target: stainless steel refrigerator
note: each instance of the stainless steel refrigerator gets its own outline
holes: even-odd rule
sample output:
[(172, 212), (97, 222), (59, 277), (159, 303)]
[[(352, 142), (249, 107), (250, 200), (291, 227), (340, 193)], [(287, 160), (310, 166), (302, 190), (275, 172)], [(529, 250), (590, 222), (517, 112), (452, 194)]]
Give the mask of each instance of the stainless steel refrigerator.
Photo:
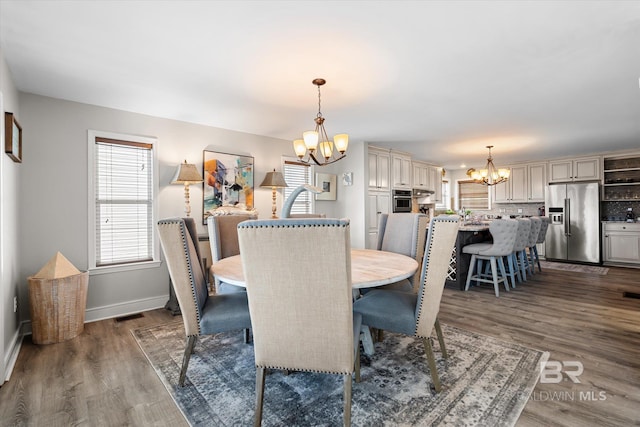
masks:
[(600, 263), (600, 232), (599, 197), (600, 191), (598, 182), (549, 184), (546, 202), (550, 224), (546, 238), (545, 257), (550, 260), (562, 260), (589, 263)]

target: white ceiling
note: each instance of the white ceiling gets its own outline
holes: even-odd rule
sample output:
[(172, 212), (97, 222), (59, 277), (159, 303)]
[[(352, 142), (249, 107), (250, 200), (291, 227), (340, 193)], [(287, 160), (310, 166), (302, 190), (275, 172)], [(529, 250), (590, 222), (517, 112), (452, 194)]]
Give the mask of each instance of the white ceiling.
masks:
[(406, 151), (448, 167), (483, 166), (487, 152), (485, 145), (492, 144), (496, 164), (640, 147), (640, 1), (318, 1), (26, 1), (0, 0), (0, 45), (19, 91), (291, 140), (312, 127), (317, 110), (317, 88), (310, 82), (318, 76), (328, 80), (322, 91), (322, 109), (328, 134), (348, 132), (352, 141), (365, 141)]

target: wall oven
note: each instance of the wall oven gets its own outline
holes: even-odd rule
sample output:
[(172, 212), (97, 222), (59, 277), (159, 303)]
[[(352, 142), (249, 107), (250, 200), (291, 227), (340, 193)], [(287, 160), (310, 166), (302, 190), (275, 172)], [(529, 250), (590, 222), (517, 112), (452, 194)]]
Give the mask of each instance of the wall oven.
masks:
[(412, 190), (393, 190), (392, 197), (393, 201), (392, 210), (394, 213), (401, 212), (412, 212)]

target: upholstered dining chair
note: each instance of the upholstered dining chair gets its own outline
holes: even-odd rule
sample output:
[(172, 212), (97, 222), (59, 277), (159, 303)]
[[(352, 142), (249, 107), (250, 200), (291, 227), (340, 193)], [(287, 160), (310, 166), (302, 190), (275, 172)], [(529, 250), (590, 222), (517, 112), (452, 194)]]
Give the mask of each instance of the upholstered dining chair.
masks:
[[(550, 218), (542, 216), (544, 217), (540, 217), (541, 222), (541, 226), (540, 230), (538, 234), (537, 244), (545, 244), (546, 236), (550, 222)], [(542, 272), (539, 256), (538, 252), (537, 245), (532, 246), (533, 252), (533, 262), (538, 264), (539, 272)], [(534, 267), (535, 269), (535, 264)]]
[[(402, 254), (411, 257), (420, 263), (423, 257), (425, 245), (428, 222), (428, 218), (425, 214), (417, 213), (392, 213), (390, 214), (381, 214), (378, 223), (378, 236), (377, 249), (380, 250)], [(417, 292), (420, 272), (420, 268), (414, 276), (397, 283), (385, 286), (387, 288)]]
[(459, 218), (456, 214), (449, 216), (439, 216), (431, 220), (428, 233), (422, 264), (418, 292), (414, 293), (391, 290), (372, 290), (354, 302), (354, 312), (362, 315), (362, 323), (367, 326), (388, 331), (422, 338), (430, 372), (432, 377), (434, 389), (439, 392), (441, 387), (430, 339), (437, 317), (448, 271), (449, 261), (457, 236), (459, 225)]
[(206, 335), (235, 330), (249, 329), (251, 326), (246, 293), (236, 293), (210, 296), (208, 291), (202, 266), (198, 258), (194, 243), (182, 218), (162, 219), (158, 223), (158, 229), (161, 245), (164, 253), (171, 279), (181, 310), (187, 339), (179, 380), (179, 385), (183, 387), (190, 358), (195, 346), (197, 337), (201, 335)]
[[(420, 213), (393, 213), (389, 214), (381, 214), (378, 223), (378, 236), (377, 249), (406, 255), (414, 259), (420, 264), (423, 258), (429, 221), (428, 215)], [(417, 293), (419, 288), (419, 281), (421, 273), (420, 267), (413, 276), (396, 283), (376, 288), (376, 290), (390, 289)], [(447, 358), (446, 346), (439, 321), (436, 317), (435, 327), (443, 357)], [(382, 340), (382, 329), (377, 335), (378, 340)]]
[(526, 264), (528, 272), (532, 275), (535, 273), (534, 258), (534, 249), (537, 243), (539, 233), (541, 229), (542, 223), (540, 217), (534, 216), (528, 218), (531, 222), (529, 237), (525, 250), (525, 256)]
[[(257, 219), (255, 215), (239, 215), (229, 215), (209, 216), (207, 220), (210, 248), (211, 248), (212, 264), (224, 258), (240, 254), (239, 248), (237, 230), (237, 225), (241, 222), (250, 219)], [(244, 288), (221, 282), (214, 278), (215, 292), (219, 294), (233, 292), (244, 292)]]
[[(515, 267), (512, 263), (511, 255), (514, 249), (518, 228), (518, 221), (510, 219), (497, 219), (492, 221), (489, 226), (489, 230), (493, 238), (493, 243), (478, 243), (467, 245), (463, 247), (463, 253), (472, 255), (466, 282), (465, 291), (469, 290), (472, 281), (493, 284), (495, 296), (499, 298), (499, 284), (503, 283), (506, 291), (509, 291), (509, 286), (507, 272), (504, 265), (504, 261), (503, 257), (507, 257), (512, 281), (514, 284), (515, 280), (513, 273)], [(488, 275), (483, 272), (482, 265), (482, 261), (489, 261), (490, 269), (490, 274)]]
[(352, 376), (354, 370), (359, 381), (359, 354), (360, 316), (353, 313), (351, 270), (350, 229), (349, 220), (327, 219), (281, 219), (249, 221), (238, 224), (239, 242), (253, 327), (256, 373), (256, 408), (254, 425), (261, 425), (264, 396), (265, 372), (269, 368), (343, 375), (344, 384), (344, 426), (350, 425)]

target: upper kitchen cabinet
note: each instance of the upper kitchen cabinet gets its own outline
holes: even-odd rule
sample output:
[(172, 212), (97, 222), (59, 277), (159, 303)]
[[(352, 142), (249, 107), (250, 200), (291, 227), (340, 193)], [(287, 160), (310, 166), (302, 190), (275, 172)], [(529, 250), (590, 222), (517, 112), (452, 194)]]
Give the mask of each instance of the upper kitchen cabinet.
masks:
[(599, 180), (601, 175), (600, 172), (600, 157), (587, 157), (583, 158), (549, 161), (549, 183), (592, 180)]
[(430, 166), (424, 162), (412, 161), (413, 174), (413, 178), (412, 180), (413, 188), (427, 190), (432, 190), (430, 170)]
[(640, 154), (632, 157), (620, 157), (604, 158), (604, 173), (603, 196), (603, 201), (640, 201)]
[(516, 166), (510, 166), (510, 175), (507, 181), (493, 186), (494, 201), (497, 203), (527, 202), (527, 165), (518, 165)]
[(494, 200), (497, 203), (511, 203), (516, 202), (520, 203), (535, 202), (544, 202), (545, 198), (546, 178), (546, 163), (534, 163), (530, 164), (513, 165), (509, 167), (510, 171), (510, 177), (506, 182), (495, 185), (493, 190)]
[(386, 191), (390, 190), (390, 154), (389, 150), (380, 149), (373, 147), (369, 147), (368, 153), (369, 167), (369, 184), (368, 186), (370, 190), (375, 190)]
[(411, 156), (408, 154), (397, 152), (391, 152), (391, 165), (392, 187), (394, 189), (412, 189), (412, 184), (411, 179), (412, 167)]

